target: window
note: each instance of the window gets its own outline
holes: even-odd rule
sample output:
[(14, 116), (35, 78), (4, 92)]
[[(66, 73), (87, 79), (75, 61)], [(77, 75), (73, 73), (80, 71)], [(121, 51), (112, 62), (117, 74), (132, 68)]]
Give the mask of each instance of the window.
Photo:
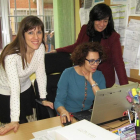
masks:
[[(51, 0), (49, 1), (51, 2), (47, 3), (46, 0), (40, 0), (38, 1), (39, 3), (38, 2), (37, 4), (37, 0), (36, 1), (30, 0), (23, 0), (25, 1), (17, 0), (10, 0), (9, 3), (10, 10), (8, 11), (10, 11), (10, 15), (9, 16), (11, 28), (12, 34), (12, 39), (14, 39), (17, 33), (18, 29), (20, 23), (23, 18), (29, 15), (36, 15), (41, 18), (42, 17), (44, 23), (45, 29), (45, 31), (53, 31), (54, 29), (54, 25), (53, 21), (54, 23), (53, 16), (53, 4)], [(39, 7), (43, 7), (39, 9), (36, 8)], [(36, 5), (38, 4), (39, 6)]]
[(45, 27), (45, 31), (53, 31), (54, 29), (54, 24), (53, 11), (52, 9), (44, 9), (44, 15), (45, 19), (44, 23)]

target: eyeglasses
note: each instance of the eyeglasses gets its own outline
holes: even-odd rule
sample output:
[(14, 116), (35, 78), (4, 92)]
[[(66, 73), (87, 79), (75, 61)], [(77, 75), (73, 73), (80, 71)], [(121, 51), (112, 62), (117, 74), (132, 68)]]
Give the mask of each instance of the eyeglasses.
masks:
[(96, 65), (97, 64), (101, 63), (101, 59), (94, 60), (93, 58), (92, 60), (84, 59), (88, 61), (90, 65), (94, 65), (96, 61)]

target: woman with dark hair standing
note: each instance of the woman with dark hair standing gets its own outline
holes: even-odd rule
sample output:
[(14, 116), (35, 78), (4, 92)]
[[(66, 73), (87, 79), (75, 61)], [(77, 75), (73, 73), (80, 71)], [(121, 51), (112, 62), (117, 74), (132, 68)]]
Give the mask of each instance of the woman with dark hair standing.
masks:
[(13, 131), (16, 132), (19, 126), (19, 123), (23, 123), (27, 122), (26, 116), (34, 114), (33, 113), (33, 109), (35, 106), (35, 95), (29, 76), (35, 72), (39, 88), (40, 96), (44, 105), (53, 108), (53, 103), (49, 102), (50, 101), (45, 100), (46, 96), (46, 78), (44, 60), (45, 53), (44, 38), (44, 27), (43, 23), (38, 17), (34, 16), (29, 16), (27, 17), (26, 17), (21, 21), (17, 36), (16, 37), (14, 41), (6, 46), (3, 50), (0, 56), (0, 122), (4, 123), (8, 123), (0, 128), (0, 135), (2, 135), (6, 133), (11, 130), (15, 130)]
[(103, 47), (104, 51), (105, 51), (107, 56), (107, 60), (103, 62), (99, 65), (98, 70), (102, 71), (103, 75), (104, 74), (106, 81), (106, 85), (107, 87), (111, 87), (114, 85), (115, 81), (115, 71), (116, 71), (119, 81), (121, 85), (128, 84), (128, 80), (126, 74), (125, 68), (122, 56), (122, 51), (120, 41), (120, 36), (114, 29), (114, 25), (112, 16), (112, 12), (109, 6), (101, 3), (96, 5), (91, 9), (89, 17), (89, 21), (87, 25), (83, 25), (80, 32), (77, 41), (76, 40), (75, 44), (71, 45), (61, 48), (51, 51), (52, 52), (65, 52), (72, 53), (73, 51), (77, 46), (78, 45), (84, 42), (99, 42)]

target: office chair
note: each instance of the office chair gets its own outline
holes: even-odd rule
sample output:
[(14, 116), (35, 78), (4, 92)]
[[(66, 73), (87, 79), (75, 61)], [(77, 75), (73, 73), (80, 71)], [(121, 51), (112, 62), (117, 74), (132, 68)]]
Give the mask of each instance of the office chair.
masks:
[[(56, 96), (57, 84), (62, 73), (64, 69), (65, 69), (72, 66), (72, 61), (70, 59), (70, 54), (62, 52), (57, 52), (59, 53), (46, 53), (45, 56), (45, 67), (47, 78), (47, 91), (48, 95), (46, 96), (47, 100), (53, 102), (54, 104), (55, 96)], [(53, 110), (49, 107), (43, 106), (42, 102), (40, 100), (38, 88), (37, 82), (35, 79), (34, 86), (34, 87), (36, 95), (36, 108), (37, 120), (39, 120), (56, 116), (57, 115), (55, 110), (53, 108)]]

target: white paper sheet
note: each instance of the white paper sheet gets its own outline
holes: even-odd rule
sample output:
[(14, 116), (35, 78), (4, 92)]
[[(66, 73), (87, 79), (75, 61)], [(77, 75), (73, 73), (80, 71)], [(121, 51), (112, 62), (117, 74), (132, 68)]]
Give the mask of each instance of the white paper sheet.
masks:
[(123, 58), (134, 63), (135, 63), (137, 58), (137, 54), (139, 49), (140, 32), (135, 31), (127, 29), (126, 32), (125, 44), (124, 47)]
[(111, 0), (111, 4), (127, 4), (129, 1), (130, 0)]
[(125, 38), (125, 30), (127, 26), (128, 18), (128, 12), (127, 8), (128, 10), (128, 5), (120, 5), (116, 6), (111, 6), (114, 23), (114, 25), (116, 32), (118, 32), (120, 35), (120, 41), (122, 46), (124, 46)]
[(62, 126), (59, 126), (55, 127), (48, 129), (43, 130), (32, 133), (35, 138), (31, 140), (55, 140), (55, 139), (52, 133), (50, 132), (54, 132), (52, 131), (62, 128)]
[(89, 20), (89, 15), (90, 9), (88, 9), (80, 8), (79, 12), (81, 25), (82, 26), (85, 24), (87, 24)]

